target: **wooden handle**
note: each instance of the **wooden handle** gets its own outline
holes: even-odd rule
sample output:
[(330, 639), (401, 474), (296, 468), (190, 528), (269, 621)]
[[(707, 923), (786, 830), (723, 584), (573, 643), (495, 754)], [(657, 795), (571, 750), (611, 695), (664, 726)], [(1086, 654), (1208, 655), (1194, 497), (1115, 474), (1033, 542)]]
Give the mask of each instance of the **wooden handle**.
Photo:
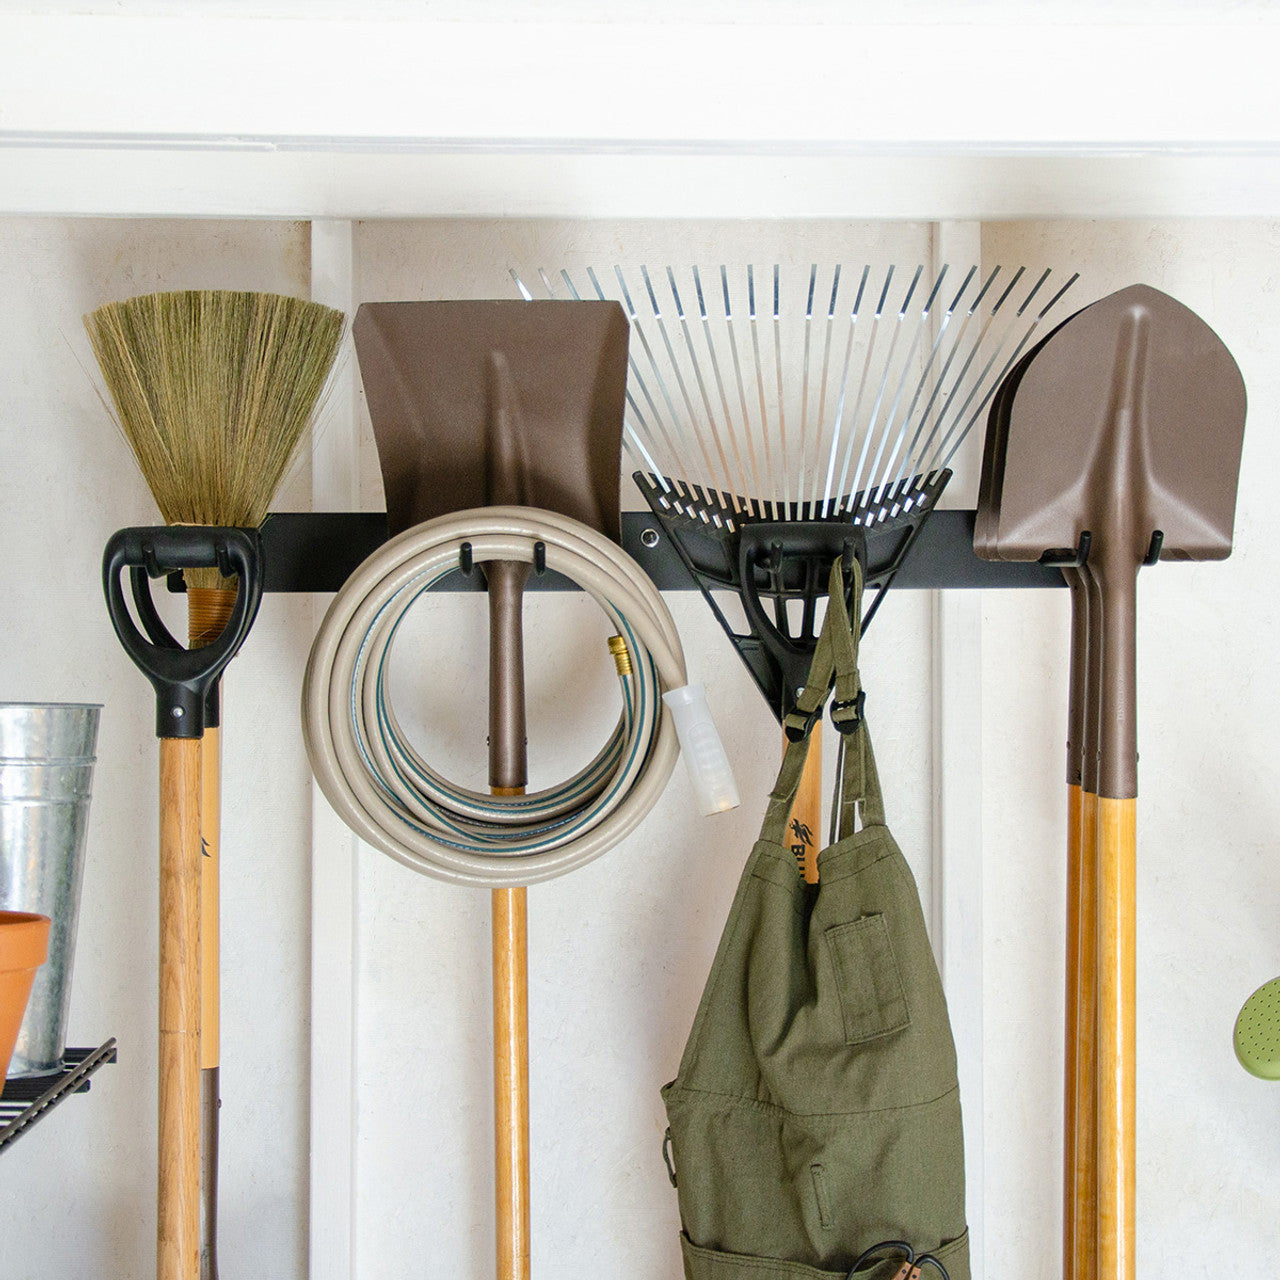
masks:
[(200, 826), (201, 834), (200, 881), (200, 1048), (201, 1070), (200, 1136), (201, 1161), (200, 1280), (217, 1280), (217, 1214), (218, 1192), (220, 1016), (220, 860), (221, 746), (219, 727), (207, 727), (200, 744)]
[(1098, 1036), (1098, 1264), (1100, 1280), (1135, 1280), (1136, 1039), (1136, 799), (1114, 799), (1103, 796), (1098, 799), (1098, 970), (1099, 980)]
[(818, 883), (817, 858), (821, 848), (822, 794), (822, 728), (820, 720), (811, 732), (809, 748), (793, 806), (788, 831), (788, 846), (795, 857), (806, 882)]
[(1081, 840), (1081, 789), (1079, 785), (1069, 785), (1067, 795), (1067, 858), (1064, 1050), (1063, 1199), (1063, 1280), (1076, 1280), (1076, 1178), (1075, 1149), (1077, 1126), (1077, 1082), (1079, 947), (1078, 928), (1080, 915), (1078, 893)]
[(1097, 1138), (1097, 1035), (1098, 995), (1097, 826), (1098, 796), (1078, 789), (1075, 871), (1068, 904), (1068, 1029), (1067, 1052), (1068, 1123), (1064, 1143), (1066, 1182), (1065, 1207), (1071, 1235), (1065, 1242), (1069, 1268), (1063, 1271), (1068, 1280), (1097, 1280)]
[(206, 729), (200, 745), (200, 774), (201, 890), (200, 894), (201, 982), (201, 1066), (205, 1069), (218, 1068), (220, 1056), (220, 837), (221, 759), (220, 728), (212, 727)]
[[(528, 1280), (531, 1270), (528, 1043), (527, 889), (520, 887), (492, 891), (494, 1045), (496, 1280)], [(522, 794), (527, 777), (522, 616), (522, 596), (530, 565), (492, 561), (484, 566), (489, 598), (489, 766), (493, 794)]]
[(527, 889), (520, 887), (492, 891), (496, 1206), (497, 1280), (529, 1280), (531, 1266), (530, 1229), (528, 1030)]
[(157, 1222), (157, 1280), (196, 1280), (199, 1272), (200, 1228), (200, 1018), (201, 1007), (200, 916), (201, 857), (200, 842), (200, 740), (163, 739), (160, 745), (159, 1156)]

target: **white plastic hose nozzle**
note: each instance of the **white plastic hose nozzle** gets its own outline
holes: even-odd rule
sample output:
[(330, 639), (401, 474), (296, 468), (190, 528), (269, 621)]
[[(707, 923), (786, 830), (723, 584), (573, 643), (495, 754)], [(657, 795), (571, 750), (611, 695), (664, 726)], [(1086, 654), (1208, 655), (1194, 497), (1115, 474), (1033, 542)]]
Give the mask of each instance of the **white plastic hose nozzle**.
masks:
[(681, 750), (700, 810), (706, 816), (736, 808), (740, 803), (740, 797), (726, 753), (707, 704), (705, 686), (701, 684), (689, 684), (664, 693), (663, 700), (672, 715)]

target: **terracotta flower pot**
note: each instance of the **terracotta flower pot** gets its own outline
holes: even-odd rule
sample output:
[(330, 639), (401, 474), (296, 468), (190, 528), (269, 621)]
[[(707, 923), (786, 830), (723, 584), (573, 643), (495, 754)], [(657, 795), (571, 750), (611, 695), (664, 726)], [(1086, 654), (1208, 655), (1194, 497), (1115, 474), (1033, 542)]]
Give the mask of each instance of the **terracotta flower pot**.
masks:
[(0, 1080), (6, 1074), (26, 1008), (37, 969), (45, 962), (51, 921), (49, 917), (30, 913), (0, 911)]

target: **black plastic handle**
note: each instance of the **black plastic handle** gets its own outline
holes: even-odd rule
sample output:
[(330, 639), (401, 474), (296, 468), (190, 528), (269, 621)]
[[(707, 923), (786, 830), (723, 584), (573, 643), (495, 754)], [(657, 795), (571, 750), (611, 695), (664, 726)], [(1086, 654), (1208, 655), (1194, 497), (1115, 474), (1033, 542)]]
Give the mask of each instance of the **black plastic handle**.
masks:
[[(809, 671), (820, 630), (816, 614), (816, 600), (825, 595), (834, 559), (843, 555), (847, 564), (856, 558), (866, 571), (867, 543), (865, 531), (849, 522), (814, 521), (806, 522), (743, 522), (738, 547), (740, 594), (746, 618), (777, 673), (778, 713), (781, 719), (794, 710), (796, 699)], [(793, 599), (802, 603), (802, 616), (798, 628), (791, 625), (786, 604)], [(774, 601), (774, 618), (767, 614), (762, 595)]]
[[(126, 652), (153, 685), (157, 700), (156, 731), (159, 738), (199, 738), (206, 727), (206, 708), (220, 675), (249, 633), (261, 600), (263, 576), (260, 538), (257, 529), (204, 526), (159, 526), (118, 530), (107, 543), (103, 561), (104, 591), (112, 624)], [(148, 581), (178, 570), (215, 567), (225, 576), (238, 578), (237, 596), (225, 629), (211, 645), (189, 650), (180, 645), (163, 624), (154, 605)], [(122, 573), (129, 569), (135, 606), (147, 634), (140, 631), (129, 611), (122, 584)]]

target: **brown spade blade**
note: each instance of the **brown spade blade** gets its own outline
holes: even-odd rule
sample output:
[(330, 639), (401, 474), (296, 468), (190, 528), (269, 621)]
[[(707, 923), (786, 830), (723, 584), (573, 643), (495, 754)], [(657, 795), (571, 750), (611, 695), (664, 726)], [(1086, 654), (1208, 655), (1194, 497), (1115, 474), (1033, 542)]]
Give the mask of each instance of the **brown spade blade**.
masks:
[(570, 516), (617, 540), (620, 534), (619, 479), (629, 325), (616, 302), (497, 300), (378, 303), (361, 305), (352, 327), (382, 470), (391, 534), (442, 514), (514, 500)]
[(1082, 534), (1089, 534), (1088, 564), (1101, 586), (1105, 630), (1102, 698), (1106, 708), (1100, 746), (1100, 794), (1115, 797), (1136, 795), (1136, 738), (1134, 730), (1134, 616), (1136, 572), (1154, 550), (1160, 559), (1203, 560), (1223, 558), (1230, 553), (1245, 414), (1245, 391), (1239, 368), (1217, 335), (1189, 308), (1149, 286), (1135, 285), (1113, 294), (1078, 313), (1056, 331), (1028, 365), (1009, 403), (996, 529), (984, 550), (1002, 559), (1029, 560), (1079, 547)]

